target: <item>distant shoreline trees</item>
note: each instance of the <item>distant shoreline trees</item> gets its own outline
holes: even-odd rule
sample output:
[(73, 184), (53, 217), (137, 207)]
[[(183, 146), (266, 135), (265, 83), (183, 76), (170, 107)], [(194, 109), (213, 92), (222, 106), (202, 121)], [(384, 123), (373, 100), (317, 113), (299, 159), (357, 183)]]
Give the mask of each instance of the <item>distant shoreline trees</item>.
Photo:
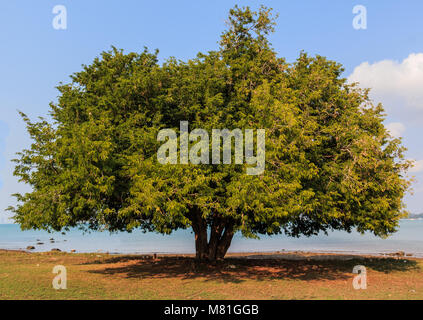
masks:
[(419, 214), (410, 214), (405, 218), (412, 219), (423, 219), (423, 213)]

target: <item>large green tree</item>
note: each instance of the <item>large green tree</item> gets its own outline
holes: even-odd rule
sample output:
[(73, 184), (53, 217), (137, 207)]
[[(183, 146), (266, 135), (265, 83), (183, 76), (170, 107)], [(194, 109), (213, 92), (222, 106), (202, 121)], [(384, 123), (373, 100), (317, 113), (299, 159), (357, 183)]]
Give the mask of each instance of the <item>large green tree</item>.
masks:
[[(9, 209), (15, 213), (14, 220), (24, 228), (59, 230), (78, 226), (95, 230), (130, 231), (138, 229), (169, 234), (174, 230), (192, 228), (195, 234), (197, 258), (213, 260), (224, 258), (235, 232), (241, 232), (246, 237), (256, 237), (260, 234), (274, 235), (283, 232), (291, 236), (312, 235), (329, 230), (369, 231), (378, 236), (386, 236), (394, 232), (404, 212), (403, 197), (410, 184), (405, 175), (410, 163), (403, 159), (401, 141), (390, 136), (383, 124), (383, 106), (371, 104), (367, 91), (347, 83), (342, 76), (342, 66), (321, 56), (311, 57), (303, 52), (293, 65), (278, 57), (268, 41), (268, 36), (273, 30), (275, 20), (270, 10), (263, 7), (257, 11), (236, 7), (230, 11), (227, 31), (222, 34), (219, 50), (198, 54), (196, 58), (186, 62), (170, 59), (159, 65), (156, 52), (125, 53), (114, 48), (71, 76), (71, 83), (58, 86), (60, 94), (57, 104), (51, 104), (51, 122), (43, 119), (33, 123), (22, 113), (33, 142), (31, 148), (22, 151), (16, 161), (15, 175), (32, 187), (32, 192), (16, 195), (19, 204)], [(188, 121), (191, 129), (266, 129), (266, 170), (261, 175), (246, 175), (248, 164), (193, 164), (165, 165), (158, 163), (157, 152), (163, 142), (157, 141), (158, 131), (166, 127), (179, 131), (180, 121)]]

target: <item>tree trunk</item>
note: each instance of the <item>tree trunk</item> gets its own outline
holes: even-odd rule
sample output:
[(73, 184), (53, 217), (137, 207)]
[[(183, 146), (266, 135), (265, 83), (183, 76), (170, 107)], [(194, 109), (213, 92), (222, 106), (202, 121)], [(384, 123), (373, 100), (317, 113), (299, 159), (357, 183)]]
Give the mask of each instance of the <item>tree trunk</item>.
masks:
[(217, 260), (223, 259), (227, 252), (231, 244), (234, 234), (234, 225), (235, 224), (231, 223), (225, 227), (225, 230), (219, 242), (217, 247), (216, 258)]
[(225, 227), (223, 222), (221, 221), (217, 221), (215, 220), (212, 225), (211, 227), (210, 236), (210, 240), (208, 244), (208, 259), (211, 260), (215, 260), (217, 255), (218, 247), (224, 227)]
[(209, 243), (207, 240), (207, 226), (206, 221), (199, 216), (192, 219), (192, 227), (195, 234), (196, 259), (203, 261), (211, 261), (222, 260), (226, 254), (230, 246), (234, 233), (234, 223), (232, 222), (216, 219), (211, 226), (210, 237)]
[(204, 260), (208, 258), (208, 253), (207, 232), (207, 226), (205, 220), (198, 216), (192, 220), (192, 227), (194, 231), (195, 235), (195, 237), (196, 259), (200, 260)]

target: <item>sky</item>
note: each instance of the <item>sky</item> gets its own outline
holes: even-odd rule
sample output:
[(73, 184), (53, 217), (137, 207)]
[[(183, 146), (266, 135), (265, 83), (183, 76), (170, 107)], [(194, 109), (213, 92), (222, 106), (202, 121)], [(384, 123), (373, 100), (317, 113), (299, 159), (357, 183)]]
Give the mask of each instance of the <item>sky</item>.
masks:
[[(160, 49), (159, 59), (163, 61), (171, 56), (184, 60), (192, 58), (198, 53), (217, 49), (220, 34), (226, 29), (225, 23), (229, 9), (235, 5), (257, 8), (262, 4), (275, 10), (279, 15), (275, 32), (270, 39), (279, 56), (286, 58), (288, 62), (294, 62), (302, 49), (313, 55), (318, 54), (343, 64), (345, 68), (344, 77), (363, 86), (372, 88), (371, 98), (384, 105), (387, 113), (386, 125), (394, 136), (402, 136), (404, 144), (408, 149), (406, 157), (417, 161), (411, 173), (417, 180), (413, 185), (414, 195), (407, 195), (405, 199), (408, 210), (414, 213), (423, 212), (421, 204), (423, 197), (423, 152), (422, 148), (423, 124), (423, 18), (423, 0), (351, 1), (347, 0), (247, 1), (155, 1), (129, 0), (115, 1), (93, 0), (57, 0), (51, 1), (16, 0), (0, 2), (0, 223), (11, 222), (3, 209), (15, 203), (10, 194), (31, 190), (13, 177), (13, 164), (10, 160), (15, 157), (15, 153), (30, 146), (30, 140), (17, 110), (24, 111), (31, 119), (48, 115), (49, 103), (57, 100), (58, 91), (54, 88), (61, 82), (68, 83), (70, 74), (80, 71), (83, 64), (88, 64), (103, 51), (109, 49), (112, 45), (127, 52), (142, 51), (145, 45), (151, 50)], [(52, 11), (58, 4), (66, 7), (66, 29), (57, 29), (58, 13)], [(357, 29), (357, 16), (364, 17), (362, 12), (352, 11), (358, 4), (366, 8), (366, 19), (360, 19), (359, 26), (363, 27), (366, 20), (366, 29)]]

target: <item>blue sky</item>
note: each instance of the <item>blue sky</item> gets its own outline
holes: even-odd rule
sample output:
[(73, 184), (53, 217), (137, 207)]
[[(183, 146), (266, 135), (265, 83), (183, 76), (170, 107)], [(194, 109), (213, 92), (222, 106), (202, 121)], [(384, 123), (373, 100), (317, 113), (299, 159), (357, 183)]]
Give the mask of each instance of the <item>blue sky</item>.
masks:
[[(419, 160), (423, 159), (423, 153), (421, 140), (423, 120), (423, 96), (419, 79), (423, 80), (423, 51), (423, 1), (357, 1), (342, 0), (256, 1), (145, 1), (126, 0), (120, 1), (81, 0), (33, 1), (16, 0), (0, 2), (0, 42), (1, 50), (0, 71), (0, 222), (4, 222), (6, 215), (1, 210), (13, 203), (10, 193), (27, 190), (24, 186), (18, 184), (11, 174), (13, 166), (10, 162), (16, 152), (27, 146), (30, 142), (16, 110), (22, 110), (32, 118), (48, 114), (48, 104), (57, 98), (56, 84), (69, 81), (69, 75), (80, 70), (82, 64), (89, 64), (101, 51), (109, 49), (113, 45), (126, 51), (141, 51), (145, 45), (153, 50), (158, 47), (161, 61), (172, 55), (180, 59), (193, 58), (197, 52), (216, 49), (220, 34), (224, 29), (228, 10), (236, 4), (257, 8), (261, 4), (274, 8), (279, 14), (278, 24), (271, 40), (279, 55), (290, 61), (295, 60), (301, 50), (314, 54), (319, 54), (342, 63), (345, 67), (345, 76), (375, 87), (374, 97), (385, 105), (389, 115), (387, 121), (394, 131), (402, 135), (408, 150), (407, 157)], [(52, 10), (55, 5), (64, 5), (67, 10), (67, 30), (55, 30), (52, 26), (53, 15)], [(367, 30), (355, 30), (352, 25), (354, 15), (352, 11), (355, 5), (364, 5), (367, 9)], [(406, 197), (406, 202), (411, 212), (423, 212), (419, 200), (423, 194), (423, 183), (414, 183), (415, 195)], [(423, 173), (418, 167), (414, 173), (418, 180), (423, 180)]]

